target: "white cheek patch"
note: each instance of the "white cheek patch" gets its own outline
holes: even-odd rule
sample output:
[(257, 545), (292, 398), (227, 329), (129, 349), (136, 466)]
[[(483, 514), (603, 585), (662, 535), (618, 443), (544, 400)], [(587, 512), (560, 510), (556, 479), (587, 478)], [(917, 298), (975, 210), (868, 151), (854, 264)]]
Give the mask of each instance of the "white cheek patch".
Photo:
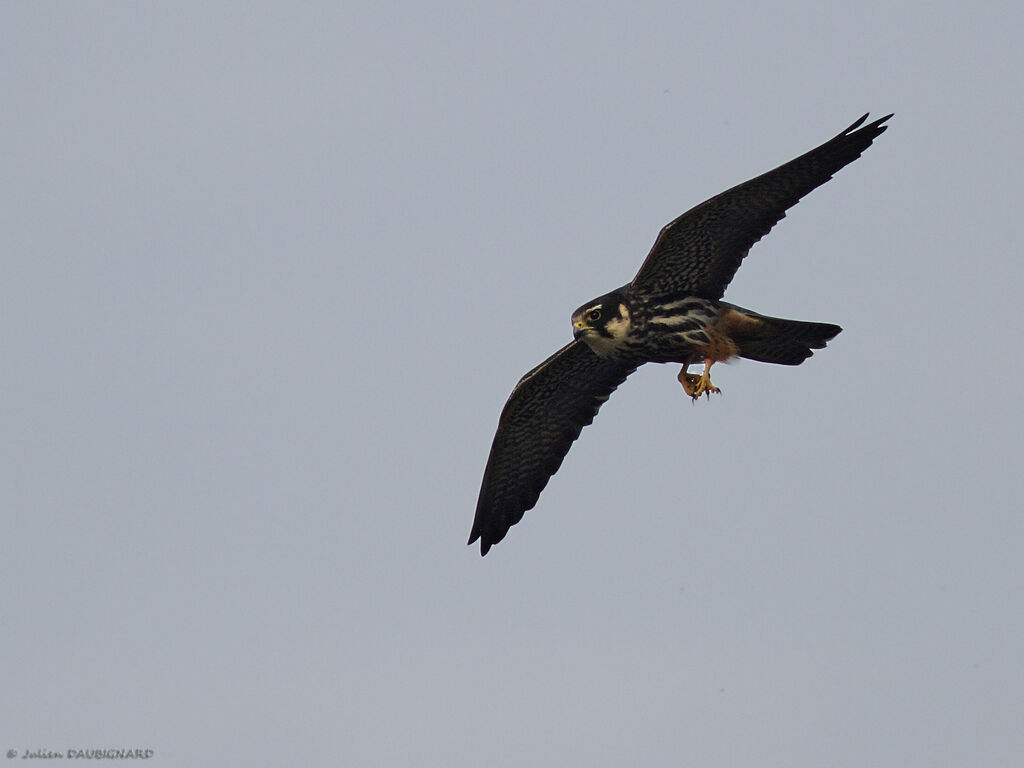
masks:
[(631, 323), (629, 310), (625, 304), (620, 303), (619, 308), (619, 317), (610, 320), (606, 323), (605, 327), (615, 340), (619, 340), (623, 338), (628, 334)]

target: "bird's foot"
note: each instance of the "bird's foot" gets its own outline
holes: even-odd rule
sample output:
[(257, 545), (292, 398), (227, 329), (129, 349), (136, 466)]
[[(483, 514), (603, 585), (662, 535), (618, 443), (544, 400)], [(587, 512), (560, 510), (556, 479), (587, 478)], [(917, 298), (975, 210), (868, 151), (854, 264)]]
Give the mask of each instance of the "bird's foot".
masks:
[(693, 387), (694, 391), (688, 394), (696, 401), (702, 394), (707, 396), (710, 400), (710, 393), (720, 394), (722, 391), (711, 382), (708, 370), (705, 370), (697, 379), (697, 384)]
[(701, 375), (687, 373), (686, 366), (682, 369), (677, 377), (685, 392), (695, 401), (702, 395), (706, 395), (709, 399), (711, 393), (721, 394), (721, 390), (712, 384), (709, 373), (710, 366), (706, 366), (704, 371)]
[(679, 374), (677, 378), (687, 395), (696, 398), (695, 393), (701, 377), (699, 375), (687, 373), (685, 367)]

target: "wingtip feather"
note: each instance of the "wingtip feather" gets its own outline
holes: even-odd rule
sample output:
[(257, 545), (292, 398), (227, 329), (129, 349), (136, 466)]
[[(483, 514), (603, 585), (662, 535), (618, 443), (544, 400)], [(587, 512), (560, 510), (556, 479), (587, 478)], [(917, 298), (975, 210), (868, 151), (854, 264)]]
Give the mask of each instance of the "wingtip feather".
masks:
[(467, 543), (467, 546), (471, 546), (478, 540), (480, 540), (480, 546), (481, 556), (485, 556), (491, 547), (492, 543), (483, 538), (480, 531), (474, 528)]
[(871, 113), (865, 113), (839, 135), (841, 137), (849, 135), (859, 129), (867, 131), (870, 130), (875, 130), (877, 135), (885, 131), (888, 126), (882, 124), (893, 117), (895, 113), (890, 113), (873, 121), (867, 125), (863, 125)]

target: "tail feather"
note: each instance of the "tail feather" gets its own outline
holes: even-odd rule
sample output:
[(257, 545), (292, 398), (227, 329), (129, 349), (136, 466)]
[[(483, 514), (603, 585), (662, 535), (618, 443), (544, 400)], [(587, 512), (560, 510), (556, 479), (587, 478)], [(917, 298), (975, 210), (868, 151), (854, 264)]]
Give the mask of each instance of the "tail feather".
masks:
[(841, 332), (841, 328), (835, 324), (790, 320), (763, 316), (747, 311), (749, 315), (760, 321), (749, 326), (732, 338), (737, 343), (740, 357), (757, 361), (785, 365), (798, 365), (813, 354), (812, 350), (824, 348), (829, 341)]

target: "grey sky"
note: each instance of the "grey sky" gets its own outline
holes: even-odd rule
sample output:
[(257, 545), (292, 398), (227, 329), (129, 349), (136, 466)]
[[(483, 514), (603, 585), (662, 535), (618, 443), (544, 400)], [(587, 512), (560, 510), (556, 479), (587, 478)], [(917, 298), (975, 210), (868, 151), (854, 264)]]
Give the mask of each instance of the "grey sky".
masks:
[[(1024, 594), (1020, 382), (1021, 191), (1019, 3), (809, 3), (781, 6), (729, 2), (477, 6), (472, 4), (6, 3), (0, 11), (0, 146), (4, 147), (0, 207), (0, 502), (6, 529), (0, 549), (0, 747), (6, 750), (149, 746), (160, 765), (496, 765), (1014, 766), (1024, 763)], [(724, 395), (691, 406), (668, 366), (645, 366), (612, 397), (527, 517), (484, 559), (464, 545), (498, 412), (518, 377), (570, 338), (570, 310), (631, 278), (662, 225), (693, 204), (818, 145), (865, 112), (897, 114), (867, 154), (798, 205), (746, 260), (726, 298), (765, 313), (838, 323), (846, 330), (799, 369), (741, 362), (717, 373)]]

